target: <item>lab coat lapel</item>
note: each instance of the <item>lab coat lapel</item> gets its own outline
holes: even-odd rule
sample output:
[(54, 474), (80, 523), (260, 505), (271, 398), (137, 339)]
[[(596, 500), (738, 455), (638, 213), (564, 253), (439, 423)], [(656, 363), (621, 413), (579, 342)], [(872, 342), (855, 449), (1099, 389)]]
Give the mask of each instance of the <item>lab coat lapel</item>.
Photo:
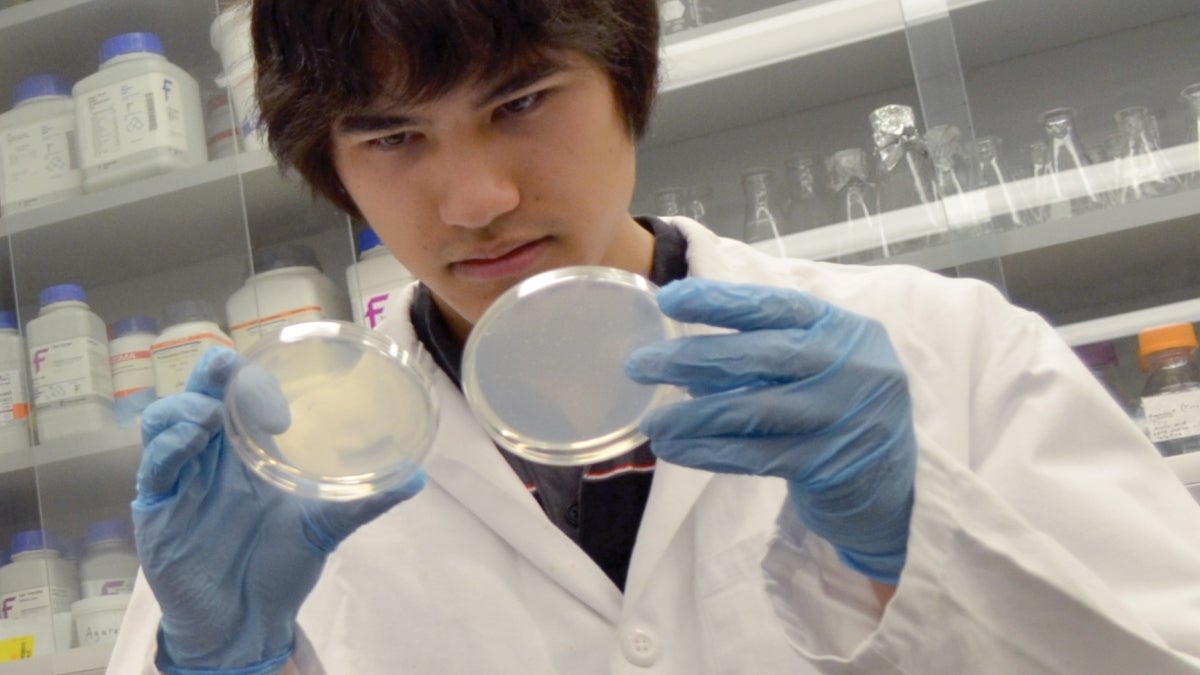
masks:
[[(714, 474), (660, 461), (656, 465), (651, 490), (640, 525), (626, 581), (625, 590), (626, 607), (634, 607), (645, 589), (652, 584), (653, 577), (668, 548), (680, 533), (681, 526), (693, 508), (702, 491), (712, 478)], [(668, 573), (679, 574), (679, 569), (671, 569)]]
[(442, 419), (435, 443), (436, 453), (428, 458), (425, 465), (429, 479), (443, 488), (539, 569), (613, 624), (620, 618), (621, 592), (583, 550), (551, 523), (495, 446), (475, 421), (462, 396), (444, 374), (438, 372), (436, 389), (442, 411)]

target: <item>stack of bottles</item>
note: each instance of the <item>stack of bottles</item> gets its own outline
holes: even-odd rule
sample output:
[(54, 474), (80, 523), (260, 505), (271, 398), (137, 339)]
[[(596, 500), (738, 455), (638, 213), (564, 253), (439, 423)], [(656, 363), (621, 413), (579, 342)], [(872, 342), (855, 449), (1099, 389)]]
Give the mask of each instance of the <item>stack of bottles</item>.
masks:
[(63, 76), (49, 72), (25, 77), (14, 89), (12, 109), (0, 115), (0, 213), (8, 215), (89, 192), (94, 192), (173, 170), (199, 165), (208, 160), (205, 120), (198, 81), (166, 58), (161, 39), (154, 33), (126, 33), (111, 37), (100, 44), (98, 70), (72, 85)]
[(38, 315), (27, 322), (23, 337), (14, 311), (0, 311), (0, 453), (28, 449), (36, 436), (38, 443), (137, 424), (143, 410), (156, 399), (182, 391), (196, 362), (207, 349), (218, 346), (247, 351), (262, 335), (299, 322), (324, 319), (351, 320), (350, 300), (354, 299), (356, 320), (374, 327), (382, 319), (388, 295), (405, 285), (412, 277), (387, 251), (370, 230), (364, 231), (362, 259), (347, 269), (346, 278), (355, 296), (351, 297), (323, 273), (312, 247), (286, 244), (254, 252), (255, 269), (224, 304), (231, 327), (227, 333), (215, 305), (205, 299), (189, 298), (167, 304), (162, 310), (163, 323), (146, 313), (121, 317), (109, 325), (89, 306), (84, 288), (74, 283), (50, 286), (39, 292)]
[(1198, 360), (1196, 331), (1192, 324), (1184, 323), (1148, 328), (1137, 335), (1141, 391), (1129, 385), (1133, 378), (1121, 377), (1116, 347), (1112, 342), (1105, 342), (1076, 347), (1075, 351), (1113, 398), (1155, 445), (1164, 457), (1200, 451), (1200, 364)]
[(40, 530), (21, 531), (12, 536), (9, 559), (0, 566), (0, 639), (26, 640), (30, 656), (50, 652), (53, 647), (64, 648), (114, 642), (137, 575), (138, 565), (129, 524), (122, 520), (100, 520), (87, 525), (81, 558), (75, 555), (66, 544), (68, 540)]

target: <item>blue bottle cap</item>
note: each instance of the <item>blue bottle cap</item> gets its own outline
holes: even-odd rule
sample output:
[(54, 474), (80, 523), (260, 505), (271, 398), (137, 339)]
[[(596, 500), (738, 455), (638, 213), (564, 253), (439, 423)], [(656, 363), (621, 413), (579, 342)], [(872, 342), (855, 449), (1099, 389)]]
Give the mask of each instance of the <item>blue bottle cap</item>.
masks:
[(382, 244), (380, 239), (377, 234), (370, 226), (363, 228), (359, 234), (359, 251), (360, 255)]
[(43, 74), (28, 77), (18, 83), (14, 89), (13, 98), (13, 105), (15, 106), (27, 100), (44, 96), (71, 96), (71, 87), (67, 80), (64, 76), (56, 74)]
[(18, 326), (16, 313), (12, 310), (0, 310), (0, 330), (9, 329), (16, 329)]
[(11, 555), (15, 556), (25, 552), (41, 550), (45, 549), (54, 550), (52, 542), (47, 541), (50, 537), (44, 536), (42, 530), (28, 530), (16, 533), (13, 537), (11, 545), (12, 549)]
[(86, 302), (86, 295), (82, 287), (76, 284), (62, 284), (48, 287), (42, 290), (39, 295), (39, 307), (41, 308), (53, 303), (63, 301), (75, 301)]
[(0, 566), (8, 565), (11, 561), (7, 552), (0, 549)]
[(102, 542), (131, 540), (131, 534), (129, 526), (124, 520), (116, 519), (91, 522), (87, 527), (85, 534), (85, 546), (89, 547)]
[(127, 54), (142, 52), (149, 52), (161, 55), (165, 54), (160, 38), (155, 33), (141, 32), (134, 32), (119, 35), (109, 38), (102, 43), (99, 53), (99, 58), (101, 65), (115, 57)]
[(157, 322), (153, 317), (141, 315), (136, 315), (123, 318), (118, 320), (112, 324), (111, 330), (112, 340), (127, 335), (141, 333), (158, 334), (158, 329)]

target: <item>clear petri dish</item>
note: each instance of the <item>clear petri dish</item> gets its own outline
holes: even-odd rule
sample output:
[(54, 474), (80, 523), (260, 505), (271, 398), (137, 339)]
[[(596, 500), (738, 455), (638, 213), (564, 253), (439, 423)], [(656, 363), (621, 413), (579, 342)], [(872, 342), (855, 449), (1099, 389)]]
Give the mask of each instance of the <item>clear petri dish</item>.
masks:
[(257, 474), (278, 487), (302, 496), (332, 500), (354, 500), (405, 483), (418, 470), (433, 441), (437, 426), (437, 408), (427, 364), (418, 351), (404, 349), (383, 335), (343, 321), (312, 321), (291, 325), (263, 338), (245, 353), (228, 386), (225, 401), (225, 431), (242, 460)]
[(636, 427), (646, 412), (673, 395), (674, 387), (641, 385), (626, 377), (624, 367), (628, 355), (639, 346), (680, 335), (681, 327), (658, 310), (656, 286), (639, 275), (608, 267), (574, 266), (538, 274), (509, 289), (495, 301), (473, 327), (464, 350), (462, 377), (464, 393), (474, 414), (497, 444), (523, 458), (545, 464), (571, 466), (590, 464), (617, 456), (646, 441)]

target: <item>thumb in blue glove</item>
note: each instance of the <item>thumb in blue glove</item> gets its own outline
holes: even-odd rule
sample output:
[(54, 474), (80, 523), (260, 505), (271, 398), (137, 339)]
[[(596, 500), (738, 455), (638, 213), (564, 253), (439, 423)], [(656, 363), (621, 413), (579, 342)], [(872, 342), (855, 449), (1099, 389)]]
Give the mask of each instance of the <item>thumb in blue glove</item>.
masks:
[[(223, 395), (240, 357), (229, 349), (215, 348), (202, 355), (183, 392), (153, 403), (143, 414), (143, 455), (136, 481), (137, 495), (132, 507), (138, 553), (144, 574), (163, 612), (156, 665), (166, 674), (229, 673), (247, 675), (276, 672), (290, 654), (294, 639), (293, 626), (300, 607), (316, 583), (329, 552), (360, 526), (417, 493), (424, 484), (423, 472), (398, 488), (353, 502), (327, 502), (300, 498), (273, 487), (250, 472), (229, 445), (223, 427)], [(268, 377), (255, 377), (254, 390), (261, 398), (258, 423), (266, 433), (281, 433), (290, 423), (286, 405)]]
[(843, 562), (873, 580), (895, 585), (905, 562), (917, 454), (907, 377), (881, 324), (792, 289), (734, 284), (690, 278), (664, 286), (657, 297), (662, 311), (676, 320), (733, 329), (738, 332), (694, 336), (656, 343), (635, 351), (627, 362), (627, 375), (641, 384), (667, 383), (685, 387), (693, 398), (653, 409), (640, 424), (657, 456), (673, 463), (711, 471), (782, 477), (788, 481), (790, 499), (806, 527), (833, 544)]

